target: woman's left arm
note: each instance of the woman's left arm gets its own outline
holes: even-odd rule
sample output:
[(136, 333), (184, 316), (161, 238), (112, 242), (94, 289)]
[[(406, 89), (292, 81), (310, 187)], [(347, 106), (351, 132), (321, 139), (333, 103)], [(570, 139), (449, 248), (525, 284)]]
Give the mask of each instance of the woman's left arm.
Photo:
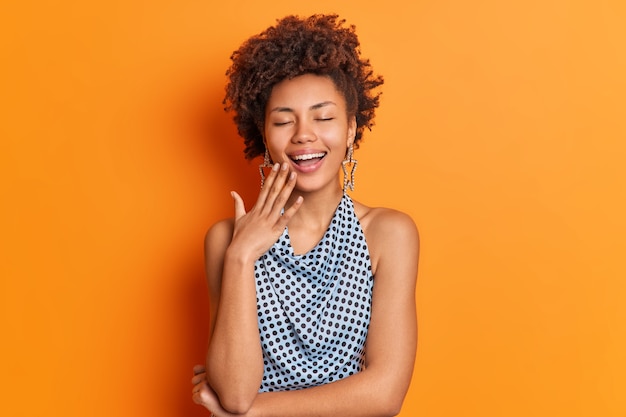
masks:
[[(366, 367), (362, 372), (332, 383), (296, 391), (273, 392), (258, 394), (246, 417), (268, 417), (351, 416), (393, 416), (399, 413), (411, 380), (417, 343), (417, 327), (415, 295), (419, 246), (418, 232), (412, 219), (403, 213), (385, 209), (377, 209), (365, 230), (374, 272), (374, 281), (371, 318), (366, 345)], [(210, 393), (202, 392), (196, 397), (218, 417), (230, 416), (210, 407)]]

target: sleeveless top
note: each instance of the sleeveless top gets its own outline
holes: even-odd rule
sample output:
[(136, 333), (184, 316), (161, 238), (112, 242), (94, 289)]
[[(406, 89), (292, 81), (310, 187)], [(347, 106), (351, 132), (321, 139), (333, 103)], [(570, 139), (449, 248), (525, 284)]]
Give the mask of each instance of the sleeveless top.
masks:
[(362, 229), (354, 211), (354, 206), (350, 197), (344, 193), (328, 228), (320, 242), (306, 254), (296, 255), (291, 246), (287, 227), (278, 240), (255, 264), (255, 274), (259, 333), (263, 352), (264, 372), (259, 392), (296, 390), (332, 382), (361, 371), (364, 365), (364, 348), (370, 320), (373, 279), (369, 254)]

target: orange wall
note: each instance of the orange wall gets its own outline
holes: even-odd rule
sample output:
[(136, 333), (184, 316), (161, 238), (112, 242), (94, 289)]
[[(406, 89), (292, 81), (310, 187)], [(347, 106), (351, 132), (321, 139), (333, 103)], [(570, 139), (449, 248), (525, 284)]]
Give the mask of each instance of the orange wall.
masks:
[(626, 416), (626, 270), (624, 259), (626, 172), (626, 9), (623, 1), (360, 1), (358, 7), (320, 0), (315, 7), (282, 0), (271, 2), (141, 1), (28, 1), (4, 3), (0, 15), (0, 138), (0, 224), (1, 416), (206, 416), (190, 401), (190, 366), (202, 361), (207, 322), (202, 260), (202, 237), (208, 225), (232, 212), (228, 191), (236, 188), (251, 202), (257, 187), (256, 167), (243, 161), (241, 143), (220, 105), (229, 55), (241, 41), (289, 13), (338, 12), (358, 27), (364, 53), (387, 79), (376, 126), (357, 153), (359, 159), (356, 198), (373, 205), (386, 205), (408, 211), (419, 225), (423, 244), (419, 283), (420, 344), (413, 382), (401, 416)]

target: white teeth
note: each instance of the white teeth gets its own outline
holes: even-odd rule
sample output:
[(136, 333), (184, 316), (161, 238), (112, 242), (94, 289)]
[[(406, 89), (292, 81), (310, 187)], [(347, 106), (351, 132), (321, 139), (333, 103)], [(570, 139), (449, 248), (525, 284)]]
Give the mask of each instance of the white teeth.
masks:
[(297, 161), (308, 160), (316, 158), (320, 158), (324, 156), (326, 154), (324, 153), (316, 153), (312, 154), (308, 154), (298, 155), (291, 158), (295, 161)]

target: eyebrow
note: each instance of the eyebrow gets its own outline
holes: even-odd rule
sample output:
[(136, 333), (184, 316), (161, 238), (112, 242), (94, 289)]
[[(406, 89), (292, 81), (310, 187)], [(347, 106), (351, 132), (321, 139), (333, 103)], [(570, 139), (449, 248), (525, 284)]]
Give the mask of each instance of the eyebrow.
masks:
[[(333, 105), (337, 106), (336, 105), (336, 103), (332, 101), (325, 101), (313, 105), (309, 107), (309, 110), (314, 110), (328, 106)], [(288, 107), (282, 107), (278, 106), (270, 110), (270, 114), (272, 112), (291, 112), (295, 111), (292, 108)]]

